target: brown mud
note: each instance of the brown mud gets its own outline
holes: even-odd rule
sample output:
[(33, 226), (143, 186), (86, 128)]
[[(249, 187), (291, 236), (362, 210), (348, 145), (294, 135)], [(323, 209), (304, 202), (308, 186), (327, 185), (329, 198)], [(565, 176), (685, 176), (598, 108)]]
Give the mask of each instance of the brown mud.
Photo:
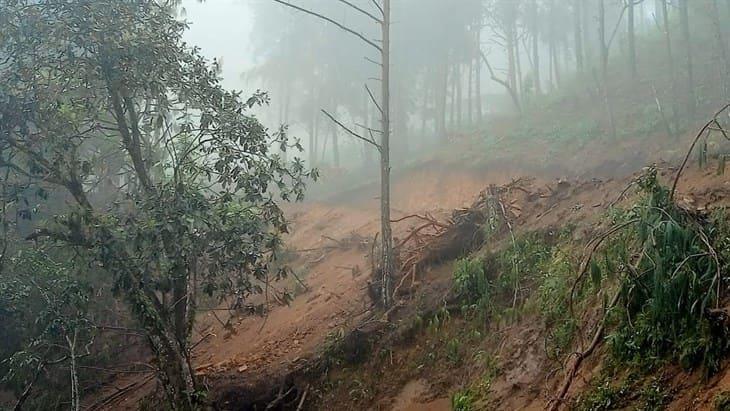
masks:
[[(425, 348), (416, 344), (405, 344), (390, 350), (392, 370), (374, 389), (375, 399), (353, 400), (335, 389), (330, 393), (317, 392), (302, 380), (333, 336), (343, 336), (371, 321), (375, 310), (368, 292), (371, 242), (379, 228), (375, 189), (366, 187), (324, 200), (293, 205), (286, 210), (292, 221), (292, 232), (287, 239), (287, 250), (292, 256), (289, 262), (306, 287), (292, 279), (272, 285), (270, 296), (285, 288), (299, 289), (290, 305), (279, 305), (269, 297), (269, 309), (265, 317), (239, 314), (230, 318), (233, 327), (223, 327), (214, 317), (214, 312), (202, 313), (195, 341), (194, 366), (200, 378), (222, 409), (238, 409), (235, 404), (265, 404), (273, 398), (290, 402), (307, 393), (321, 406), (328, 399), (345, 407), (398, 410), (450, 410), (449, 394), (470, 376), (469, 366), (457, 371), (445, 369), (442, 375), (419, 375), (406, 367), (409, 357), (420, 355)], [(539, 174), (500, 169), (460, 169), (452, 164), (430, 163), (395, 177), (393, 187), (393, 219), (413, 214), (427, 214), (440, 221), (448, 221), (454, 210), (468, 208), (489, 186), (501, 186), (522, 178), (526, 188), (511, 191), (506, 199), (516, 230), (552, 230), (575, 223), (577, 238), (589, 236), (596, 218), (617, 201), (631, 180), (631, 175), (615, 176), (604, 179), (570, 179), (548, 169)], [(501, 331), (498, 341), (501, 375), (490, 387), (495, 409), (544, 409), (560, 379), (559, 364), (546, 358), (540, 326), (526, 318)], [(451, 263), (445, 260), (424, 266), (407, 286), (405, 307), (393, 317), (396, 331), (417, 311), (411, 306), (418, 300), (434, 310), (444, 303), (450, 289)], [(690, 167), (679, 185), (678, 200), (700, 209), (730, 205), (730, 180), (711, 171)], [(136, 409), (141, 399), (155, 392), (154, 379), (130, 375), (118, 377), (86, 405), (96, 404), (93, 409)], [(696, 375), (676, 371), (670, 382), (680, 391), (670, 409), (701, 409), (711, 406), (713, 395), (730, 387), (728, 373), (722, 372), (702, 385)], [(569, 394), (579, 392), (590, 377), (600, 369), (601, 352), (597, 352), (584, 366)], [(413, 220), (395, 224), (395, 238), (405, 238), (414, 226)], [(676, 170), (664, 163), (661, 168), (666, 181)], [(387, 342), (388, 336), (379, 331), (375, 334)], [(119, 390), (131, 386), (123, 395), (115, 395)], [(616, 169), (604, 160), (605, 169)], [(219, 312), (218, 317), (224, 321), (230, 319)]]

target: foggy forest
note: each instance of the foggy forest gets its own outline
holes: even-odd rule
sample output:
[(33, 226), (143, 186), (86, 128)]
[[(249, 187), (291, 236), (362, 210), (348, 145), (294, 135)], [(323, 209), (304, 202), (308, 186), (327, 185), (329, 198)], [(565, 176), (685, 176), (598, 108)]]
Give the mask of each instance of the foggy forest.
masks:
[(730, 169), (730, 0), (0, 0), (0, 410), (382, 410), (386, 411), (567, 410), (730, 410)]

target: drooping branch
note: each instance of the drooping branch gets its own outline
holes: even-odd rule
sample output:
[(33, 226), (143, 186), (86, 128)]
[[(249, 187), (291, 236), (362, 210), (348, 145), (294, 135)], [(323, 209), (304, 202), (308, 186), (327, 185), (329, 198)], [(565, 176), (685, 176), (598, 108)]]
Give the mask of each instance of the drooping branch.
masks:
[(355, 123), (356, 126), (368, 131), (372, 133), (373, 132), (381, 134), (384, 132), (381, 130), (375, 129), (364, 125), (359, 123)]
[[(677, 188), (678, 182), (685, 167), (697, 143), (705, 132), (714, 124), (719, 126), (718, 117), (724, 112), (730, 108), (730, 103), (728, 103), (715, 113), (711, 120), (706, 123), (700, 130), (695, 137), (688, 150), (679, 169), (678, 170), (674, 180), (670, 194), (670, 200), (673, 200), (675, 193)], [(727, 136), (724, 131), (723, 130), (723, 135)]]
[(383, 17), (385, 14), (384, 9), (382, 7), (378, 2), (377, 0), (372, 0), (372, 2), (379, 11)]
[(382, 67), (382, 63), (379, 62), (366, 56), (367, 57), (364, 57), (365, 60), (378, 66)]
[(302, 12), (326, 21), (333, 24), (344, 31), (349, 33), (357, 37), (367, 44), (373, 47), (380, 52), (382, 52), (382, 47), (377, 44), (356, 31), (326, 16), (282, 0), (273, 0), (273, 1)]
[(484, 52), (481, 49), (479, 52), (490, 74), (490, 78), (494, 81), (506, 88), (511, 97), (516, 108), (521, 114), (522, 110), (516, 91), (512, 88), (508, 82), (504, 80), (497, 77)]
[(628, 0), (623, 6), (620, 13), (615, 26), (609, 39), (608, 43), (607, 43), (605, 48), (610, 49), (619, 28), (623, 19), (623, 17), (627, 10), (631, 6), (636, 6), (642, 3), (645, 0)]
[(369, 88), (367, 84), (365, 84), (365, 88), (371, 100), (382, 115), (383, 114), (383, 110), (377, 100), (374, 96), (372, 92)]
[(380, 151), (382, 147), (373, 140), (364, 137), (358, 134), (343, 124), (335, 118), (329, 113), (325, 109), (320, 110), (332, 121), (343, 129), (352, 136), (370, 144)]
[(340, 2), (347, 5), (357, 11), (368, 17), (373, 20), (379, 24), (383, 24), (383, 21), (375, 16), (369, 12), (346, 0), (337, 0)]

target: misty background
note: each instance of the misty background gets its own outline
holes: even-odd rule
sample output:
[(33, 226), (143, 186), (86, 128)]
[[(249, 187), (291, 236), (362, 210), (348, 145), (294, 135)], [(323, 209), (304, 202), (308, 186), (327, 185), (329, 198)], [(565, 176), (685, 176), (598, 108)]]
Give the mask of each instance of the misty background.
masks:
[[(485, 134), (495, 116), (535, 111), (567, 95), (585, 94), (599, 107), (603, 99), (601, 82), (617, 82), (636, 75), (635, 82), (621, 83), (658, 91), (656, 96), (648, 95), (634, 110), (652, 111), (659, 122), (655, 99), (675, 110), (683, 74), (684, 44), (679, 2), (667, 2), (668, 19), (664, 21), (661, 1), (650, 0), (628, 3), (622, 0), (574, 1), (461, 0), (457, 1), (413, 0), (394, 2), (392, 32), (392, 125), (394, 158), (445, 148), (438, 143), (466, 134)], [(249, 93), (260, 88), (271, 96), (271, 105), (256, 112), (264, 124), (273, 129), (288, 123), (291, 136), (302, 139), (308, 163), (323, 169), (376, 170), (374, 150), (346, 134), (319, 111), (325, 109), (359, 132), (377, 128), (378, 120), (363, 85), (367, 84), (378, 94), (376, 56), (362, 41), (323, 21), (269, 0), (184, 0), (179, 17), (191, 24), (185, 39), (202, 49), (202, 54), (223, 62), (223, 85)], [(329, 0), (305, 0), (292, 3), (332, 18), (373, 39), (379, 38), (376, 25), (344, 4)], [(690, 41), (712, 44), (714, 19), (710, 2), (698, 0), (689, 2)], [(668, 23), (676, 67), (671, 69), (663, 51), (664, 23)], [(722, 79), (727, 57), (713, 48), (713, 81)], [(598, 121), (601, 129), (615, 129), (621, 120), (622, 105), (611, 102), (614, 119)], [(713, 93), (699, 74), (703, 67), (694, 67), (699, 83), (693, 99), (700, 101)], [(602, 43), (607, 48), (607, 79), (602, 80)], [(598, 5), (604, 3), (602, 40)], [(628, 63), (630, 47), (634, 47), (637, 61)], [(571, 108), (583, 104), (575, 97), (566, 102)], [(365, 0), (355, 3), (367, 10), (373, 6)], [(720, 2), (720, 20), (729, 13)], [(727, 36), (728, 24), (721, 24), (720, 35)], [(676, 85), (666, 85), (670, 71)]]

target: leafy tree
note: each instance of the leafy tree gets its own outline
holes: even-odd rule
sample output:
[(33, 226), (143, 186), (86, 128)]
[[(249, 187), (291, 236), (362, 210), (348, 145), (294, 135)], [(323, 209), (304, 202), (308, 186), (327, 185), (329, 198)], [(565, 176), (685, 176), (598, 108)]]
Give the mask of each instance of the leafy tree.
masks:
[[(69, 206), (42, 221), (27, 239), (52, 243), (75, 251), (90, 267), (103, 269), (147, 336), (147, 341), (157, 357), (158, 378), (173, 409), (193, 409), (199, 389), (191, 366), (189, 341), (199, 298), (205, 294), (221, 298), (233, 294), (244, 296), (261, 291), (288, 225), (275, 199), (301, 200), (306, 179), (317, 174), (307, 170), (299, 159), (286, 162), (271, 150), (272, 144), (282, 151), (301, 148), (298, 142), (290, 143), (284, 127), (272, 134), (247, 112), (252, 107), (269, 103), (266, 94), (258, 92), (247, 99), (220, 86), (217, 63), (210, 64), (180, 39), (186, 27), (169, 13), (171, 6), (163, 2), (139, 0), (20, 0), (0, 2), (0, 126), (0, 171), (35, 188), (67, 193)], [(275, 274), (285, 276), (285, 268)]]
[[(12, 275), (3, 276), (0, 285), (0, 319), (3, 325), (0, 336), (4, 344), (0, 350), (0, 357), (5, 359), (0, 365), (0, 376), (4, 383), (15, 390), (18, 398), (14, 408), (19, 410), (30, 397), (32, 388), (46, 374), (54, 375), (52, 368), (63, 368), (66, 375), (62, 380), (69, 381), (71, 409), (76, 410), (80, 409), (80, 396), (78, 368), (80, 360), (90, 354), (89, 348), (94, 341), (93, 324), (87, 314), (92, 294), (89, 285), (75, 279), (69, 266), (50, 257), (46, 252), (27, 250), (8, 260), (8, 270)], [(41, 395), (34, 405), (39, 408), (49, 408), (52, 395)], [(47, 388), (53, 384), (53, 379), (46, 377), (43, 385)]]

